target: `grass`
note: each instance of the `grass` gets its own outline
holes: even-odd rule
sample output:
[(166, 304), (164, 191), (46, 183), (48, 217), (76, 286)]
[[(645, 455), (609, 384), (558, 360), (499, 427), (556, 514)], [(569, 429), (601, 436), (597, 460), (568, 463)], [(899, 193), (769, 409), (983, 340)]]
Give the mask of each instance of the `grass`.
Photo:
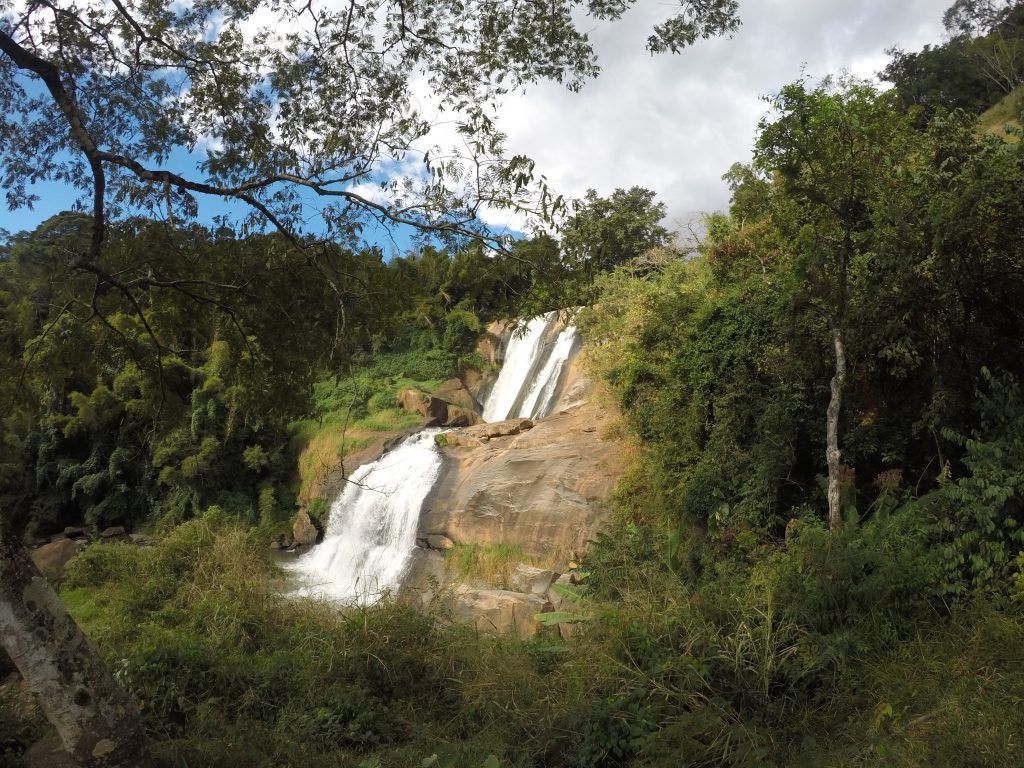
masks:
[(343, 610), (315, 601), (281, 599), (279, 578), (262, 539), (248, 531), (193, 519), (149, 549), (103, 544), (92, 545), (73, 563), (61, 598), (138, 701), (159, 766), (304, 766), (419, 766), (436, 753), (441, 765), (478, 766), (495, 753), (505, 767), (529, 763), (505, 757), (513, 740), (528, 739), (532, 716), (518, 706), (519, 695), (542, 701), (546, 688), (539, 652), (514, 640), (481, 636), (465, 628), (436, 622), (433, 616), (398, 602)]
[(297, 497), (300, 504), (306, 504), (318, 496), (331, 475), (339, 469), (344, 459), (369, 445), (376, 434), (403, 431), (420, 423), (421, 416), (398, 409), (386, 409), (371, 414), (347, 425), (341, 414), (331, 414), (322, 421), (306, 420), (292, 423), (293, 444), (298, 454), (299, 489)]
[(330, 475), (340, 467), (344, 457), (369, 445), (370, 437), (347, 434), (343, 424), (339, 423), (325, 423), (312, 430), (307, 422), (302, 422), (296, 437), (297, 445), (301, 446), (298, 451), (299, 491), (297, 497), (300, 504), (308, 504), (313, 498), (317, 497)]
[(454, 547), (446, 551), (446, 563), (450, 570), (454, 570), (462, 581), (476, 582), (492, 585), (497, 588), (506, 589), (510, 587), (512, 573), (520, 562), (531, 566), (535, 560), (526, 556), (520, 546), (508, 544), (470, 544), (456, 543)]
[[(771, 765), (868, 766), (1016, 766), (1024, 723), (1024, 614), (982, 605), (956, 610), (952, 618), (924, 613), (909, 634), (878, 635), (871, 617), (886, 625), (886, 606), (868, 607), (865, 615), (845, 613), (837, 631), (800, 623), (790, 611), (800, 594), (773, 601), (740, 570), (699, 590), (648, 558), (634, 560), (630, 601), (591, 598), (592, 616), (568, 645), (548, 636), (526, 641), (483, 635), (398, 602), (348, 609), (280, 596), (282, 581), (259, 534), (201, 519), (181, 525), (151, 548), (96, 543), (71, 562), (62, 597), (88, 636), (138, 701), (157, 762), (162, 768), (254, 766), (417, 768), (426, 765), (478, 767), (493, 754), (500, 768), (607, 768), (629, 766), (731, 765), (738, 768)], [(449, 561), (465, 575), (499, 577), (524, 558), (516, 547), (455, 547)], [(0, 695), (0, 722), (6, 734), (30, 733), (32, 726)], [(612, 562), (607, 554), (586, 564), (595, 577)], [(816, 572), (799, 570), (794, 585), (816, 580)], [(619, 536), (605, 546), (638, 548)], [(789, 573), (795, 564), (781, 559), (772, 565)]]
[(866, 660), (846, 696), (866, 704), (837, 735), (835, 751), (842, 759), (833, 758), (827, 765), (886, 765), (897, 767), (945, 765), (1009, 768), (1019, 764), (1020, 734), (1024, 732), (1024, 714), (1019, 705), (1024, 699), (1024, 656), (1018, 650), (1024, 643), (1024, 623), (1017, 617), (978, 606), (961, 611), (950, 623), (926, 627), (907, 642), (894, 647), (883, 659)]
[(403, 431), (421, 423), (422, 419), (420, 415), (396, 408), (377, 411), (356, 422), (352, 425), (352, 431), (380, 432)]
[(1006, 133), (1006, 127), (1010, 126), (1019, 130), (1022, 128), (1021, 119), (1021, 114), (1024, 109), (1024, 86), (1018, 86), (1017, 88), (988, 110), (979, 117), (979, 128), (982, 133), (999, 135), (1009, 142), (1015, 143), (1019, 140), (1019, 136)]

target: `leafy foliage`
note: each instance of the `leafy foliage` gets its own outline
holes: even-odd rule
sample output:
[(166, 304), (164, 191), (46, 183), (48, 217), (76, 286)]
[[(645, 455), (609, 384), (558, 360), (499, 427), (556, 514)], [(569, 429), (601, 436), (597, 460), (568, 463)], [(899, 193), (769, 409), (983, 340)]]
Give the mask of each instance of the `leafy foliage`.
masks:
[(1021, 503), (1024, 498), (1024, 480), (1020, 469), (1024, 460), (1024, 412), (1019, 383), (1011, 377), (996, 378), (988, 374), (989, 391), (978, 395), (980, 424), (971, 437), (954, 434), (948, 435), (964, 448), (963, 464), (968, 474), (943, 488), (943, 495), (949, 507), (948, 517), (942, 520), (941, 527), (952, 539), (945, 549), (948, 572), (947, 582), (949, 590), (957, 595), (993, 593), (997, 595), (1007, 595), (1012, 575), (1019, 572), (1019, 559), (1024, 551), (1024, 514)]
[(895, 48), (888, 51), (892, 59), (879, 76), (893, 84), (898, 102), (903, 109), (918, 108), (926, 119), (941, 111), (965, 110), (973, 114), (981, 113), (1024, 81), (1024, 5), (1017, 0), (956, 0), (944, 14), (943, 22), (951, 38), (946, 43), (936, 46), (926, 45), (920, 52), (908, 52)]
[[(596, 54), (581, 19), (618, 20), (633, 4), (632, 0), (567, 0), (524, 6), (514, 2), (398, 2), (383, 0), (337, 9), (327, 3), (289, 4), (239, 1), (181, 7), (158, 3), (79, 3), (51, 15), (36, 6), (4, 6), (0, 20), (0, 103), (4, 104), (0, 156), (11, 206), (30, 205), (29, 180), (55, 179), (91, 193), (93, 223), (85, 269), (95, 270), (103, 240), (107, 204), (134, 205), (186, 220), (195, 213), (197, 195), (234, 199), (251, 209), (252, 218), (293, 233), (302, 224), (302, 194), (318, 196), (329, 235), (349, 240), (374, 219), (447, 234), (482, 236), (488, 232), (477, 215), (481, 206), (519, 209), (547, 217), (564, 205), (534, 173), (533, 162), (524, 156), (506, 157), (493, 110), (500, 97), (529, 83), (550, 79), (575, 90), (598, 72)], [(683, 3), (654, 29), (647, 46), (653, 52), (682, 49), (698, 39), (733, 32), (738, 25), (736, 0), (698, 0)], [(200, 174), (168, 171), (165, 162), (175, 148), (193, 150), (202, 143), (207, 147)], [(431, 113), (451, 115), (459, 147), (433, 147)], [(424, 82), (432, 97), (423, 105), (416, 92)]]

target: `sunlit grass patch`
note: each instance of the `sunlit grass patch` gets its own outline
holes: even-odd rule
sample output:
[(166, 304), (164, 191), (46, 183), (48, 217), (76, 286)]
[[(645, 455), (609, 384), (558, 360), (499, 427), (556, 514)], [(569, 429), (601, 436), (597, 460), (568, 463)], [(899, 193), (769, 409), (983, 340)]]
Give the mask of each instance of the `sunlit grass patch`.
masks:
[(353, 425), (353, 429), (374, 432), (402, 431), (418, 424), (423, 420), (420, 415), (399, 409), (388, 409), (378, 411), (358, 421)]

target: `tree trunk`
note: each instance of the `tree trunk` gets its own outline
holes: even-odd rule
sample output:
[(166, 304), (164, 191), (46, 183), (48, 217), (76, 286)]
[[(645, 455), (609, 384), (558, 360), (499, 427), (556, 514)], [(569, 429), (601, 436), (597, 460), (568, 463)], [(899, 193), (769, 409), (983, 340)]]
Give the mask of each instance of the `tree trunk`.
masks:
[(842, 397), (846, 376), (846, 362), (843, 323), (834, 316), (829, 316), (829, 322), (835, 353), (835, 372), (830, 384), (831, 396), (827, 411), (827, 434), (826, 457), (828, 472), (828, 490), (829, 528), (834, 530), (842, 527), (843, 523), (841, 505), (840, 482), (840, 460), (841, 456), (838, 443), (839, 421)]
[(104, 664), (18, 541), (13, 538), (0, 517), (0, 641), (31, 690), (35, 693), (51, 724), (55, 727), (71, 757), (81, 765), (96, 768), (136, 768), (149, 764), (141, 721), (136, 703), (114, 680)]

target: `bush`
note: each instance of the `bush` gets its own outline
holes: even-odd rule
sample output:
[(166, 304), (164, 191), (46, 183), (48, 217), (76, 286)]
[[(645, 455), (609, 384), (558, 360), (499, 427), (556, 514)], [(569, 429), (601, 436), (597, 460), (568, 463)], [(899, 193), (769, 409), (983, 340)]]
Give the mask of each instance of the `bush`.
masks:
[(961, 599), (981, 593), (1001, 600), (1010, 593), (1018, 558), (1024, 551), (1024, 409), (1019, 382), (1009, 375), (997, 377), (984, 370), (988, 391), (979, 393), (977, 406), (981, 416), (981, 425), (969, 438), (947, 430), (947, 436), (964, 447), (964, 464), (969, 473), (944, 486), (942, 496), (946, 513), (939, 522), (940, 535), (944, 538), (945, 589), (948, 593)]

